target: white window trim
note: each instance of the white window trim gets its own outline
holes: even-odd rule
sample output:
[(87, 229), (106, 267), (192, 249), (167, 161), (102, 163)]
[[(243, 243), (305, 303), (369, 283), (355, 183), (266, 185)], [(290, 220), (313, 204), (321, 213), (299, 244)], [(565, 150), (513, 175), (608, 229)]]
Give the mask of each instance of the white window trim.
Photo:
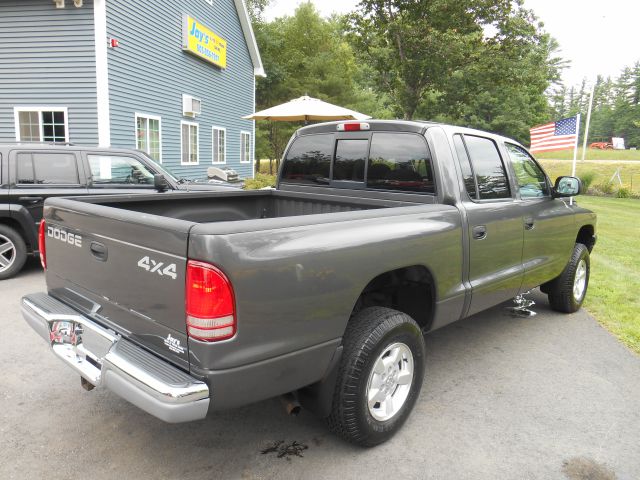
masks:
[(65, 142), (69, 144), (69, 132), (68, 111), (68, 107), (52, 106), (18, 106), (14, 108), (14, 117), (15, 137), (17, 142), (21, 142), (19, 115), (20, 112), (38, 112), (39, 116), (39, 130), (40, 142), (43, 142), (43, 135), (42, 112), (63, 112), (64, 116), (65, 132)]
[[(222, 165), (227, 163), (227, 129), (223, 127), (215, 126), (216, 125), (212, 126), (212, 164), (217, 165)], [(215, 156), (213, 151), (214, 147), (213, 135), (216, 130), (225, 132), (224, 133), (225, 140), (224, 143), (224, 161), (222, 162), (218, 162), (214, 161)]]
[[(159, 135), (159, 156), (158, 163), (162, 164), (162, 126), (162, 122), (160, 116), (143, 113), (135, 112), (134, 115), (134, 133), (135, 145), (137, 149), (138, 138), (137, 140), (137, 128), (138, 118), (145, 118), (158, 121)], [(149, 136), (148, 121), (147, 124), (147, 145), (149, 148)], [(146, 153), (150, 155), (150, 152), (146, 152)]]
[[(180, 123), (180, 156), (181, 166), (191, 166), (200, 165), (199, 139), (199, 134), (200, 130), (198, 122), (194, 122), (182, 120)], [(194, 163), (190, 162), (183, 162), (182, 157), (183, 146), (182, 141), (182, 125), (187, 125), (196, 126), (197, 128), (196, 133), (197, 131), (197, 137), (196, 141), (197, 145), (197, 150), (196, 154), (197, 156), (197, 162)]]
[[(252, 157), (251, 150), (251, 140), (252, 136), (251, 132), (247, 131), (241, 131), (240, 134), (240, 163), (247, 164), (248, 164), (252, 163), (251, 158)], [(243, 151), (243, 145), (242, 138), (243, 134), (245, 134), (249, 136), (249, 159), (242, 161)]]

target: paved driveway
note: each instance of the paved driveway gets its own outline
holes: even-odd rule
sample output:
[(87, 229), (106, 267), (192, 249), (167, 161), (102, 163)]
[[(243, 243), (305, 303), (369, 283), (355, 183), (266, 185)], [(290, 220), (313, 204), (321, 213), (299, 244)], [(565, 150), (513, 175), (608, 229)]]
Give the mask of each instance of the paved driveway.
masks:
[[(43, 276), (34, 262), (23, 275), (0, 284), (0, 325), (2, 329), (0, 361), (0, 478), (174, 479), (279, 478), (491, 479), (640, 478), (640, 358), (628, 351), (584, 312), (566, 316), (550, 313), (545, 298), (536, 294), (538, 316), (531, 319), (513, 319), (497, 308), (437, 331), (427, 337), (428, 357), (427, 375), (421, 397), (403, 430), (388, 443), (368, 451), (347, 444), (329, 434), (322, 422), (304, 411), (299, 417), (286, 417), (278, 400), (271, 400), (237, 410), (212, 415), (203, 422), (168, 426), (105, 391), (86, 392), (80, 388), (80, 379), (53, 357), (44, 343), (22, 320), (18, 305), (21, 294), (44, 289)], [(259, 453), (277, 441), (307, 445), (301, 457)]]

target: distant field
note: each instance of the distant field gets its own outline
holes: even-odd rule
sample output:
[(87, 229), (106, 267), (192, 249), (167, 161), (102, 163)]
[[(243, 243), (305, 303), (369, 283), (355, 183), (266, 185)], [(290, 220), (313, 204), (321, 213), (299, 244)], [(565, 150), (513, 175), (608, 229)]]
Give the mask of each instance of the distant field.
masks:
[[(585, 158), (587, 160), (640, 160), (640, 150), (610, 150), (588, 149)], [(573, 160), (573, 150), (561, 150), (563, 151), (547, 152), (541, 152), (533, 155), (538, 159), (548, 159), (569, 160)], [(582, 148), (579, 148), (577, 157), (578, 161), (582, 159)]]
[(578, 205), (594, 210), (598, 215), (598, 240), (591, 257), (591, 275), (588, 293), (585, 302), (585, 308), (596, 317), (598, 321), (636, 352), (640, 353), (640, 280), (640, 271), (638, 267), (638, 258), (640, 254), (640, 225), (637, 221), (640, 217), (640, 200), (607, 198), (587, 196), (581, 196), (577, 198)]
[[(579, 177), (588, 172), (592, 172), (596, 174), (592, 185), (601, 184), (610, 180), (619, 167), (623, 186), (629, 188), (636, 193), (640, 193), (640, 161), (632, 163), (621, 163), (613, 161), (600, 161), (597, 163), (589, 162), (581, 163), (579, 160), (576, 165), (576, 172)], [(567, 175), (571, 175), (572, 162), (539, 159), (543, 167), (553, 182), (558, 176)], [(619, 184), (616, 178), (613, 182), (617, 189)]]

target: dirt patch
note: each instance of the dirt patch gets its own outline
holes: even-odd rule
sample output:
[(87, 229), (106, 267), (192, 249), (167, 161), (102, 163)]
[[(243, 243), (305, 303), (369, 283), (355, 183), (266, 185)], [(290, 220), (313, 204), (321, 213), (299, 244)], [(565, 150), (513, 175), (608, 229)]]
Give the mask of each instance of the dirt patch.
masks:
[(562, 470), (563, 472), (569, 480), (616, 480), (617, 476), (613, 471), (604, 465), (598, 463), (591, 459), (583, 457), (575, 457), (564, 461)]

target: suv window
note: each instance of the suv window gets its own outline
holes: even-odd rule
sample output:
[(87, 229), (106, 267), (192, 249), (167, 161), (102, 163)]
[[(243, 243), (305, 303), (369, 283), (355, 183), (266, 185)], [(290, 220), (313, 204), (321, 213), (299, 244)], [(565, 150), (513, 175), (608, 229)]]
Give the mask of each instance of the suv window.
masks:
[(505, 143), (505, 145), (515, 172), (521, 198), (538, 198), (550, 195), (549, 187), (545, 173), (530, 155), (522, 148), (513, 144)]
[(425, 140), (421, 136), (413, 134), (389, 133), (373, 133), (368, 168), (367, 187), (389, 190), (396, 190), (429, 193), (435, 193), (429, 150)]
[(77, 165), (75, 155), (71, 153), (31, 152), (33, 153), (21, 153), (17, 155), (17, 184), (43, 184), (66, 185), (78, 185), (79, 181)]
[(474, 172), (480, 200), (491, 199), (510, 198), (511, 194), (505, 168), (496, 145), (494, 141), (488, 138), (480, 137), (472, 135), (464, 135), (464, 140), (470, 157)]
[(281, 178), (289, 183), (310, 184), (328, 184), (329, 182), (331, 160), (333, 155), (334, 141), (334, 136), (331, 134), (323, 135), (310, 135), (298, 137), (293, 143), (288, 152), (284, 162)]
[(91, 173), (91, 183), (94, 185), (111, 185), (115, 184), (120, 185), (153, 185), (154, 181), (154, 173), (149, 170), (145, 165), (135, 158), (123, 156), (107, 155), (87, 155)]

